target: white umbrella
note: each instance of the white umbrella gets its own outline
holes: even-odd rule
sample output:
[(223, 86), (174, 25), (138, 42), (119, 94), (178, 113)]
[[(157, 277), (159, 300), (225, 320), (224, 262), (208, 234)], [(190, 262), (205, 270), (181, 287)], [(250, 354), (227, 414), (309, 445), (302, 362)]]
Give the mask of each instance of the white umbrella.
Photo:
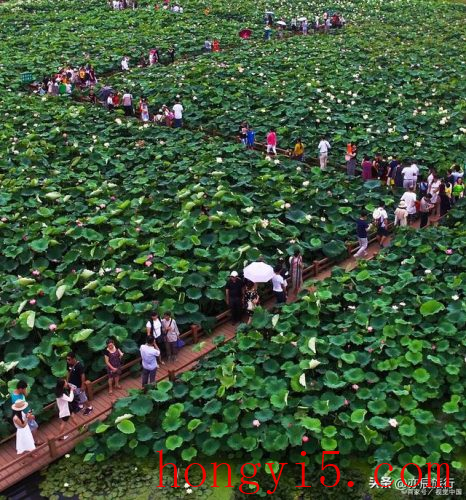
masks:
[(282, 21), (278, 21), (277, 24), (282, 26), (286, 26), (286, 22)]
[(296, 20), (299, 22), (303, 22), (307, 20), (307, 18), (305, 17), (301, 17)]
[(263, 262), (253, 262), (244, 268), (243, 272), (245, 278), (254, 283), (264, 283), (270, 281), (274, 275), (273, 267)]

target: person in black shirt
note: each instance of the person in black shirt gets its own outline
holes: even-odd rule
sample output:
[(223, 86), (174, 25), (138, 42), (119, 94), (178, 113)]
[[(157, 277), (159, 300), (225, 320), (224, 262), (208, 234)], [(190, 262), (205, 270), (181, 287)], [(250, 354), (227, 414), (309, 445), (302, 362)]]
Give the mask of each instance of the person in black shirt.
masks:
[(355, 254), (355, 258), (359, 258), (359, 257), (367, 255), (368, 239), (367, 235), (367, 231), (371, 225), (367, 221), (367, 212), (363, 210), (361, 213), (359, 218), (356, 223), (356, 232), (359, 244), (360, 245), (358, 250)]
[(243, 311), (243, 290), (244, 284), (242, 279), (238, 275), (237, 271), (232, 271), (229, 279), (226, 285), (226, 304), (231, 308), (231, 313), (232, 323), (234, 324), (240, 321), (242, 317)]
[(74, 352), (68, 352), (66, 359), (68, 367), (68, 372), (67, 381), (74, 390), (76, 398), (79, 403), (80, 408), (86, 406), (84, 413), (85, 417), (93, 411), (93, 407), (87, 399), (85, 383), (85, 373), (84, 368), (81, 362), (77, 360)]

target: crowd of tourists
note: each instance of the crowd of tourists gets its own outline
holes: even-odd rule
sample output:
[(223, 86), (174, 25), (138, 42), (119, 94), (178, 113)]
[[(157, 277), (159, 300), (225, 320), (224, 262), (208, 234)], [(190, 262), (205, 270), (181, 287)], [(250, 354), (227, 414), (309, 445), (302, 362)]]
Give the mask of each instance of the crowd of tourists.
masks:
[(62, 68), (56, 73), (45, 76), (38, 86), (37, 90), (40, 95), (48, 94), (53, 95), (70, 95), (75, 87), (83, 88), (88, 87), (94, 87), (97, 83), (96, 73), (92, 65), (87, 64), (79, 67), (67, 66)]
[(294, 33), (300, 33), (306, 36), (311, 30), (315, 33), (322, 32), (327, 33), (332, 29), (339, 29), (345, 27), (346, 21), (341, 13), (335, 12), (334, 13), (324, 12), (321, 16), (317, 15), (311, 20), (304, 16), (291, 18), (289, 21), (282, 17), (277, 22), (273, 12), (269, 11), (265, 13), (264, 20), (265, 25), (264, 32), (264, 36), (265, 40), (270, 40), (272, 36), (272, 32), (274, 28), (277, 30), (277, 38), (283, 38), (285, 30), (289, 30)]

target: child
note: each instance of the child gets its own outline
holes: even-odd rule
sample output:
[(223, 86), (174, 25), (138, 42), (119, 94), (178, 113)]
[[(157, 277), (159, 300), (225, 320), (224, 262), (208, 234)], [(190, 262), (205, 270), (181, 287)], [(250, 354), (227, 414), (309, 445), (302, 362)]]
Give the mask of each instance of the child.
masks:
[[(55, 391), (56, 395), (56, 401), (59, 412), (59, 417), (61, 421), (59, 431), (60, 435), (63, 434), (65, 427), (65, 423), (69, 421), (69, 420), (73, 421), (73, 417), (70, 412), (69, 403), (74, 400), (74, 391), (70, 387), (68, 383), (65, 379), (59, 379), (57, 382)], [(65, 435), (60, 438), (60, 440), (66, 440), (69, 435)], [(69, 389), (70, 394), (68, 396), (64, 391)]]
[(304, 145), (303, 145), (301, 137), (299, 137), (294, 147), (293, 156), (296, 160), (301, 161), (303, 160), (304, 152)]

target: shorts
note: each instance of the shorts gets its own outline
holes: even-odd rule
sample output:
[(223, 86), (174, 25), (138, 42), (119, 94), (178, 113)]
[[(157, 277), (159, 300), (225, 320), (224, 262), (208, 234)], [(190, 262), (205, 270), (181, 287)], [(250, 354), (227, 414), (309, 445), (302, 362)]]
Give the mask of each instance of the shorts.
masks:
[(377, 230), (377, 235), (379, 236), (383, 236), (385, 237), (389, 235), (389, 233), (387, 229), (383, 227), (379, 227)]
[(66, 422), (70, 419), (70, 415), (67, 416), (61, 417), (60, 418), (61, 420), (65, 422)]
[(72, 384), (69, 384), (72, 389), (74, 390), (75, 396), (76, 401), (81, 405), (88, 401), (88, 399), (85, 391), (84, 391)]

